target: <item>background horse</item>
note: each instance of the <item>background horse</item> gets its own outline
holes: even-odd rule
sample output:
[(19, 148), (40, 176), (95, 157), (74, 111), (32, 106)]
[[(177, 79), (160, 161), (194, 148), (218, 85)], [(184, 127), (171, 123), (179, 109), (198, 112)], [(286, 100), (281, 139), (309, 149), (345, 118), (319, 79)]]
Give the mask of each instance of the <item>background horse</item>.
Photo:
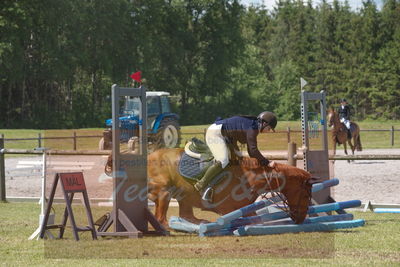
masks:
[[(346, 140), (351, 148), (353, 156), (355, 149), (362, 152), (362, 145), (360, 139), (360, 130), (359, 126), (355, 123), (351, 121), (351, 138), (348, 138), (347, 129), (345, 125), (341, 123), (338, 115), (334, 109), (330, 109), (328, 115), (329, 127), (333, 127), (332, 130), (332, 137), (334, 146), (333, 153), (335, 156), (336, 152), (336, 144), (344, 144), (344, 151), (346, 155), (348, 155), (347, 151)], [(351, 144), (353, 139), (354, 144), (355, 145)]]
[[(230, 164), (223, 173), (224, 177), (221, 182), (214, 186), (215, 190), (212, 203), (202, 200), (200, 195), (194, 188), (193, 184), (179, 174), (178, 165), (180, 159), (183, 153), (183, 149), (161, 149), (151, 153), (148, 157), (148, 198), (155, 203), (155, 216), (160, 223), (167, 227), (167, 212), (171, 198), (177, 199), (179, 206), (179, 216), (194, 223), (199, 223), (205, 221), (195, 217), (193, 211), (193, 207), (215, 212), (221, 215), (225, 214), (252, 203), (256, 200), (258, 196), (266, 192), (275, 191), (282, 193), (286, 199), (285, 204), (289, 207), (287, 211), (292, 219), (297, 223), (302, 223), (305, 218), (308, 208), (311, 196), (311, 187), (314, 180), (308, 172), (288, 165), (276, 163), (275, 168), (263, 167), (258, 165), (258, 161), (254, 159), (245, 158), (236, 164)], [(110, 156), (106, 166), (106, 172), (110, 171), (112, 167), (112, 159)]]

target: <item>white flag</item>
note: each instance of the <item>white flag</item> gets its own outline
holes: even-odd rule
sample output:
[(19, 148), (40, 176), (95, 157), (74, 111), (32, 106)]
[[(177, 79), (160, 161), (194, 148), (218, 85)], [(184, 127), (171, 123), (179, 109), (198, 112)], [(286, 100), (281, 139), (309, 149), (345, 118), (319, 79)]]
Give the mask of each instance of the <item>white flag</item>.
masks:
[(301, 91), (306, 84), (307, 86), (307, 81), (302, 78), (300, 78), (301, 87)]

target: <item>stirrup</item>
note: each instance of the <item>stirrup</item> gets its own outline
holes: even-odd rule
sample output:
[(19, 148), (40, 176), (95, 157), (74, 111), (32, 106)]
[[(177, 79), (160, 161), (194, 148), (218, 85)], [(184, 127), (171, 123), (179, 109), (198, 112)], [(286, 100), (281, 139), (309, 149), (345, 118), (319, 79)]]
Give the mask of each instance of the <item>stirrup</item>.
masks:
[(211, 187), (207, 187), (202, 195), (202, 200), (206, 201), (211, 203), (212, 201), (213, 196), (214, 192), (213, 188)]

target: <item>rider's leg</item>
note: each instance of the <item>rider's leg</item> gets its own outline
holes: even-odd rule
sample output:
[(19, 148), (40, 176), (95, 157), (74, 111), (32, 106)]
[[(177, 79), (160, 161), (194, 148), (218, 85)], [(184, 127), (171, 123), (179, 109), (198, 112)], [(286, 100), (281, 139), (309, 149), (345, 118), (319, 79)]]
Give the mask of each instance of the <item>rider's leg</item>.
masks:
[(351, 139), (350, 123), (350, 121), (349, 120), (345, 120), (344, 123), (348, 131), (347, 132), (348, 134), (348, 138)]
[(202, 191), (212, 180), (215, 176), (221, 172), (228, 165), (229, 161), (229, 151), (221, 132), (222, 125), (212, 124), (208, 129), (206, 133), (206, 142), (214, 156), (215, 162), (206, 172), (202, 178), (195, 184), (195, 188), (199, 191)]
[(347, 129), (350, 130), (350, 121), (349, 120), (345, 120), (344, 123)]
[(223, 170), (221, 163), (218, 161), (208, 168), (204, 175), (194, 186), (196, 189), (199, 192), (205, 189), (209, 183), (213, 180), (213, 178)]

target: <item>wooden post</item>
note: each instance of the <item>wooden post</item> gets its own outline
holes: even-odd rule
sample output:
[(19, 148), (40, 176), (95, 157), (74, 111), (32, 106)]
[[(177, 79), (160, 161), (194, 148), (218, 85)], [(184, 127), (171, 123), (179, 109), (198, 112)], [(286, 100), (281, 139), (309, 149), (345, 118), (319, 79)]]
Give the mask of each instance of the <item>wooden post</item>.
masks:
[(77, 138), (76, 131), (74, 131), (73, 134), (73, 150), (76, 151), (77, 149)]
[(297, 166), (297, 159), (295, 157), (297, 152), (297, 148), (296, 143), (292, 142), (289, 142), (288, 145), (288, 165), (295, 166)]
[(291, 132), (289, 131), (291, 131), (289, 126), (288, 128), (287, 126), (287, 142), (290, 143), (291, 139)]
[(391, 126), (391, 146), (394, 146), (394, 126)]
[(38, 148), (42, 147), (41, 142), (41, 133), (38, 133)]
[[(6, 195), (5, 178), (5, 163), (4, 154), (2, 153), (0, 153), (0, 201), (6, 201)], [(0, 152), (3, 148), (4, 150), (4, 136), (5, 135), (1, 134), (0, 139)]]

